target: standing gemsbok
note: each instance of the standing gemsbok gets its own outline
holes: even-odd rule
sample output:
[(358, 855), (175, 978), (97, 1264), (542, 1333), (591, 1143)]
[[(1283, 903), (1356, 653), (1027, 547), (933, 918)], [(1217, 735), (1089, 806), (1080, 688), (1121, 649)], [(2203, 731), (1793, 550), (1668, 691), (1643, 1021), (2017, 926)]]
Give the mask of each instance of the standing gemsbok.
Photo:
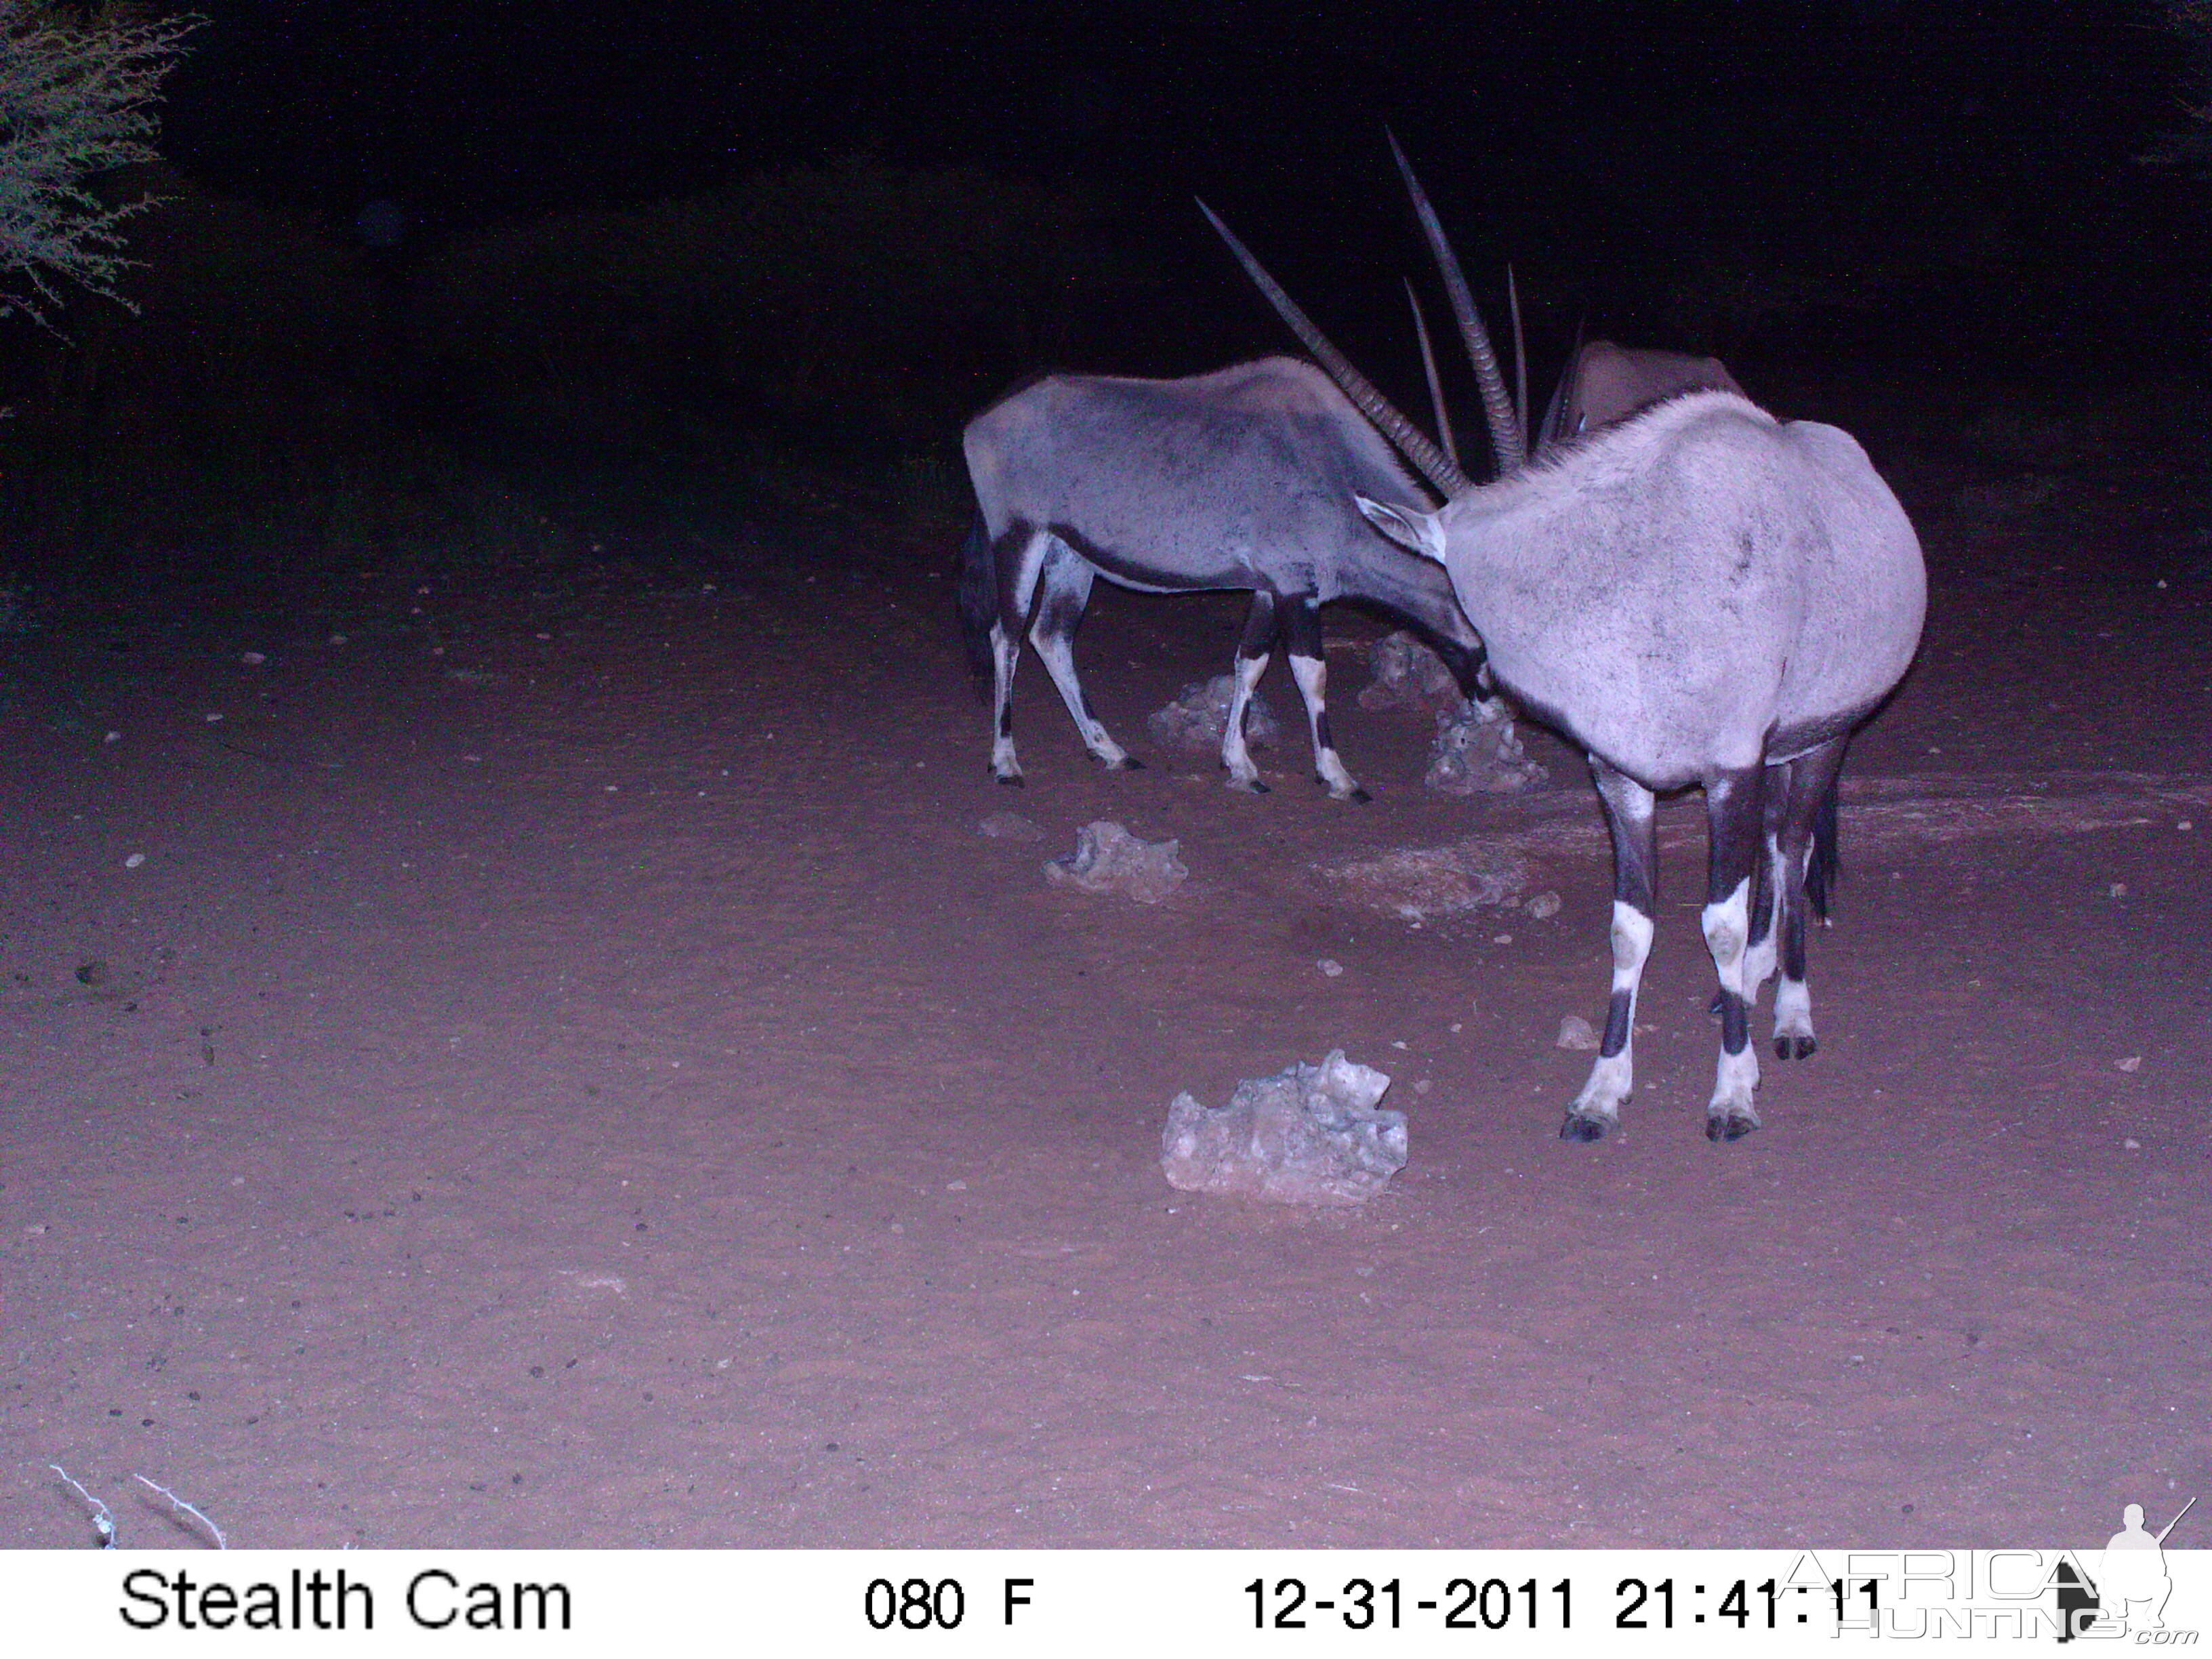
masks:
[[(1734, 1139), (1757, 1126), (1758, 1057), (1747, 1035), (1748, 1008), (1779, 962), (1774, 1030), (1777, 1055), (1804, 1057), (1814, 1049), (1803, 950), (1808, 909), (1823, 910), (1833, 854), (1838, 776), (1850, 736), (1899, 682), (1916, 653), (1925, 608), (1925, 571), (1913, 527), (1858, 444), (1835, 427), (1778, 421), (1731, 390), (1691, 390), (1569, 443), (1489, 487), (1457, 489), (1437, 512), (1363, 496), (1359, 510), (1401, 545), (1443, 564), (1504, 690), (1587, 750), (1615, 849), (1612, 988), (1598, 1060), (1561, 1127), (1564, 1139), (1595, 1140), (1614, 1124), (1632, 1086), (1632, 1042), (1638, 984), (1654, 933), (1655, 793), (1702, 786), (1709, 819), (1709, 873), (1702, 922), (1719, 979), (1721, 1050), (1706, 1121), (1709, 1138)], [(1233, 237), (1229, 244), (1278, 309), (1378, 426), (1405, 422), (1339, 355)], [(1486, 337), (1433, 212), (1413, 184), (1416, 203), (1489, 401), (1505, 401)]]

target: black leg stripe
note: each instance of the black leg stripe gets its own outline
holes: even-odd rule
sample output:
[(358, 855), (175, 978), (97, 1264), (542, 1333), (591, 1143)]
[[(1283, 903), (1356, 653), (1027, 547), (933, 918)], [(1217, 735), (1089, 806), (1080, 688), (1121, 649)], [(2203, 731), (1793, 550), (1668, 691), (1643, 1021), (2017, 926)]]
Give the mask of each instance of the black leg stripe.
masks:
[(1633, 1009), (1634, 994), (1626, 988), (1614, 990), (1609, 998), (1606, 1026), (1600, 1052), (1602, 1057), (1611, 1058), (1620, 1054), (1629, 1042)]
[(1721, 1040), (1723, 1051), (1732, 1055), (1742, 1053), (1747, 1043), (1747, 1006), (1744, 997), (1724, 990), (1721, 996)]

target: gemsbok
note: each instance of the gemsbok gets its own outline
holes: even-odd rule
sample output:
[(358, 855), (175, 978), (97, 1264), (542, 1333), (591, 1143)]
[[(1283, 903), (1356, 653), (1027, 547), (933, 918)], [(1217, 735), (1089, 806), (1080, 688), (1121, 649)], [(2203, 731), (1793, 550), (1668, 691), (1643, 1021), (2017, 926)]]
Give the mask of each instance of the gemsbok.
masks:
[[(1599, 1055), (1559, 1132), (1567, 1139), (1601, 1139), (1632, 1091), (1636, 998), (1654, 933), (1656, 794), (1701, 786), (1709, 822), (1709, 871), (1701, 924), (1719, 977), (1720, 1053), (1705, 1123), (1709, 1139), (1734, 1140), (1757, 1126), (1758, 1055), (1747, 1036), (1749, 1007), (1778, 965), (1773, 1024), (1778, 1057), (1806, 1057), (1815, 1048), (1804, 956), (1808, 910), (1824, 915), (1835, 854), (1838, 778), (1850, 737), (1898, 684), (1915, 656), (1925, 611), (1925, 570), (1913, 526), (1857, 441), (1833, 426), (1778, 420), (1734, 390), (1692, 389), (1557, 446), (1493, 484), (1455, 488), (1439, 510), (1363, 495), (1358, 508), (1398, 544), (1443, 566), (1504, 690), (1587, 751), (1614, 848), (1611, 992)], [(1386, 432), (1408, 425), (1216, 220), (1238, 260), (1356, 405)], [(1437, 219), (1408, 170), (1407, 178), (1490, 407), (1509, 406), (1487, 337)]]
[(1639, 348), (1625, 348), (1603, 340), (1580, 342), (1564, 371), (1534, 446), (1540, 457), (1601, 428), (1619, 423), (1656, 403), (1695, 390), (1718, 390), (1748, 396), (1717, 358)]
[(1378, 535), (1358, 506), (1362, 498), (1419, 513), (1434, 504), (1401, 463), (1394, 441), (1444, 498), (1469, 484), (1454, 459), (1403, 421), (1380, 428), (1312, 364), (1275, 356), (1187, 379), (1164, 380), (1068, 374), (1048, 375), (988, 409), (967, 426), (963, 442), (978, 509), (959, 561), (958, 601), (972, 668), (992, 684), (992, 771), (1002, 784), (1023, 782), (1012, 728), (1011, 689), (1025, 629), (1090, 752), (1109, 769), (1137, 765), (1088, 707), (1076, 670), (1072, 642), (1097, 575), (1140, 592), (1248, 590), (1254, 597), (1237, 653), (1221, 758), (1232, 787), (1265, 790), (1243, 737), (1244, 710), (1280, 636), (1308, 714), (1317, 781), (1338, 799), (1368, 799), (1336, 752), (1329, 729), (1319, 607), (1340, 599), (1361, 603), (1407, 627), (1440, 653), (1464, 696), (1490, 703), (1483, 641), (1462, 614), (1446, 573)]

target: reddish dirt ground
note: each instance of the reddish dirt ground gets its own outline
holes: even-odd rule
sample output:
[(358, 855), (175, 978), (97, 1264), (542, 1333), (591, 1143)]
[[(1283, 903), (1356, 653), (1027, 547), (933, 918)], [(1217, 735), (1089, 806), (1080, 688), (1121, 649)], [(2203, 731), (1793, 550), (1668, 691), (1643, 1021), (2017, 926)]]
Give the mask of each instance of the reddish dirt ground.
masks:
[[(1589, 1058), (1554, 1046), (1562, 1014), (1602, 1015), (1607, 873), (1580, 763), (1542, 738), (1549, 792), (1470, 804), (1422, 788), (1423, 719), (1357, 709), (1358, 651), (1338, 652), (1339, 741), (1376, 803), (1333, 805), (1310, 785), (1301, 743), (1260, 751), (1275, 793), (1246, 799), (1146, 740), (1145, 713), (1229, 661), (1239, 606), (1101, 593), (1082, 643), (1096, 703), (1150, 770), (1096, 771), (1031, 663), (1020, 708), (1027, 790), (998, 790), (947, 619), (949, 547), (823, 527), (733, 538), (710, 590), (622, 559), (480, 579), (395, 566), (7, 638), (0, 755), (4, 1440), (0, 1545), (77, 1547), (92, 1534), (56, 1463), (116, 1507), (126, 1547), (192, 1541), (135, 1473), (172, 1486), (246, 1546), (1692, 1546), (2100, 1543), (2129, 1500), (2163, 1514), (2212, 1482), (2207, 1001), (2212, 981), (2198, 848), (2212, 833), (2208, 577), (2148, 515), (2094, 500), (2061, 522), (1959, 514), (1953, 477), (1903, 477), (1930, 554), (1932, 618), (1916, 676), (1854, 751), (1837, 927), (1814, 941), (1818, 1057), (1766, 1069), (1761, 1132), (1721, 1147), (1700, 1133), (1713, 1056), (1697, 805), (1670, 808), (1662, 915), (1626, 1133), (1592, 1147), (1554, 1139)], [(1410, 1166), (1364, 1210), (1307, 1212), (1176, 1194), (1157, 1162), (1166, 1104), (1340, 1048), (1390, 1073), (1412, 1125)], [(1316, 867), (1474, 835), (1519, 836), (1565, 907), (1409, 924), (1343, 902)], [(1158, 908), (1048, 886), (1038, 866), (1096, 817), (1180, 840), (1191, 880)], [(1034, 845), (980, 837), (979, 819), (1012, 807), (1045, 830)]]

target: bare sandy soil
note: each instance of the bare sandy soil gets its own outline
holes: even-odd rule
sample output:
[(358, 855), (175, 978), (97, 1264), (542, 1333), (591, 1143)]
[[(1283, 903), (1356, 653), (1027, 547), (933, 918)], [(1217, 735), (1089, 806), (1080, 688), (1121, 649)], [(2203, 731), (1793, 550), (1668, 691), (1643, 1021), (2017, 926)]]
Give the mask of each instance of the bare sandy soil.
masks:
[[(1721, 1147), (1701, 1134), (1713, 1054), (1697, 804), (1670, 808), (1662, 919), (1626, 1133), (1591, 1147), (1554, 1139), (1589, 1058), (1553, 1044), (1562, 1015), (1602, 1016), (1607, 865), (1580, 763), (1544, 738), (1550, 790), (1471, 804), (1423, 789), (1424, 718), (1354, 707), (1369, 623), (1336, 617), (1339, 741), (1375, 804), (1334, 805), (1311, 786), (1301, 741), (1260, 752), (1275, 792), (1247, 799), (1147, 740), (1145, 714), (1229, 660), (1239, 605), (1101, 594), (1081, 643), (1096, 703), (1149, 770), (1097, 772), (1031, 663), (1019, 712), (1028, 788), (997, 789), (947, 617), (951, 546), (851, 527), (750, 531), (680, 573), (649, 547), (478, 576), (398, 562), (228, 592), (167, 581), (100, 617), (0, 639), (0, 1546), (82, 1547), (92, 1534), (58, 1463), (116, 1507), (126, 1547), (191, 1541), (134, 1472), (165, 1483), (251, 1547), (2097, 1544), (2131, 1500), (2161, 1516), (2211, 1482), (2211, 958), (2200, 848), (2212, 835), (2212, 572), (2153, 511), (2086, 484), (2069, 514), (1958, 510), (1956, 477), (1903, 478), (1930, 552), (1932, 620), (1916, 676), (1854, 753), (1837, 927), (1814, 941), (1818, 1057), (1766, 1068), (1759, 1133)], [(1308, 1212), (1176, 1194), (1158, 1168), (1165, 1105), (1341, 1048), (1390, 1073), (1413, 1128), (1410, 1166), (1365, 1209)], [(1516, 849), (1564, 906), (1407, 920), (1362, 904), (1322, 868), (1474, 836)], [(1097, 817), (1181, 842), (1189, 883), (1157, 908), (1048, 886), (1038, 866)], [(1046, 832), (1032, 844), (979, 836), (982, 817), (1012, 808)]]

